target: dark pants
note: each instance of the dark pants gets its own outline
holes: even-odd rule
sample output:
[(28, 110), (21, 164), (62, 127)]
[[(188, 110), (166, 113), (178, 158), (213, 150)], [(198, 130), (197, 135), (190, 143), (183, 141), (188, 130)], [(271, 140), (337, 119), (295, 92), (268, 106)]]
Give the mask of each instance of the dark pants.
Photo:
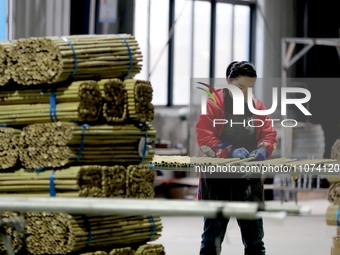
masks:
[[(202, 235), (201, 247), (200, 251), (200, 255), (219, 255), (221, 252), (221, 245), (223, 241), (226, 231), (229, 220), (228, 218), (220, 219), (214, 219), (204, 218), (204, 231)], [(264, 234), (263, 227), (263, 223), (262, 219), (252, 220), (241, 220), (237, 219), (237, 221), (241, 231), (242, 239), (244, 246), (244, 255), (265, 255), (265, 249), (263, 240)]]

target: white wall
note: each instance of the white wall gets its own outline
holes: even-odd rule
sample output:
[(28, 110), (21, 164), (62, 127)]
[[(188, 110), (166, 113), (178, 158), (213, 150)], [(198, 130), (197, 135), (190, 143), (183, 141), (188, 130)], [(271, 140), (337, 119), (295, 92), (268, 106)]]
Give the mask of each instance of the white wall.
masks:
[[(256, 25), (256, 37), (255, 64), (257, 68), (258, 77), (263, 78), (281, 78), (281, 37), (296, 37), (296, 18), (295, 20), (296, 13), (296, 0), (257, 0)], [(256, 91), (257, 96), (263, 100), (266, 105), (271, 104), (271, 88), (277, 85), (268, 80), (264, 82), (263, 86), (257, 86)]]

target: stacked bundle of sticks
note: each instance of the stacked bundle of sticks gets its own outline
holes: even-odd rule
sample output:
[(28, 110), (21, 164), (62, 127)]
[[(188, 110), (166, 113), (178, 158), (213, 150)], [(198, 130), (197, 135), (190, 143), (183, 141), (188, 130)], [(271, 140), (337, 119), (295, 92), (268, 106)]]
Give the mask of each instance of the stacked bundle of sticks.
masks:
[(126, 168), (120, 165), (114, 166), (96, 166), (98, 165), (88, 166), (76, 166), (56, 171), (48, 170), (37, 173), (30, 172), (26, 172), (22, 169), (12, 173), (6, 173), (0, 174), (0, 195), (10, 196), (49, 196), (53, 194), (58, 197), (118, 197), (123, 198), (127, 197), (136, 198), (150, 198), (154, 197), (153, 187), (154, 175), (154, 170), (145, 165), (131, 165)]
[(24, 127), (20, 139), (20, 159), (25, 168), (30, 169), (34, 169), (48, 167), (61, 167), (70, 164), (107, 164), (116, 165), (117, 163), (128, 164), (138, 164), (143, 160), (144, 163), (149, 163), (153, 156), (153, 151), (151, 146), (143, 143), (142, 147), (146, 149), (146, 154), (144, 158), (140, 155), (138, 147), (140, 143), (147, 134), (148, 142), (154, 141), (157, 132), (148, 125), (146, 132), (132, 125), (112, 126), (107, 125), (93, 126), (84, 125), (80, 126), (73, 123), (59, 122), (54, 123), (34, 124)]
[[(339, 205), (340, 207), (340, 182), (333, 182), (329, 183), (331, 184), (328, 190), (328, 201), (335, 205)], [(330, 180), (331, 180), (331, 178), (327, 178)]]
[(95, 81), (87, 80), (89, 81), (82, 81), (74, 82), (67, 87), (63, 86), (52, 89), (51, 86), (39, 89), (34, 88), (30, 89), (25, 89), (7, 86), (0, 91), (0, 102), (2, 113), (0, 117), (0, 122), (9, 125), (26, 125), (34, 123), (41, 123), (53, 121), (57, 119), (61, 121), (71, 121), (69, 120), (92, 122), (96, 121), (100, 117), (102, 108), (102, 99), (100, 89)]
[(82, 253), (79, 255), (106, 255), (108, 254), (104, 251), (97, 251), (95, 252), (90, 252)]
[(127, 197), (136, 198), (147, 198), (154, 197), (154, 190), (153, 186), (154, 178), (154, 170), (150, 167), (143, 165), (131, 165), (127, 167), (127, 174), (126, 183)]
[(337, 139), (333, 145), (332, 147), (331, 154), (331, 158), (337, 160), (340, 164), (340, 139)]
[(137, 250), (134, 255), (144, 255), (148, 254), (159, 255), (165, 255), (165, 253), (164, 246), (160, 244), (146, 244), (141, 246), (140, 246)]
[(134, 252), (132, 248), (130, 247), (125, 247), (123, 248), (116, 248), (111, 250), (108, 254), (109, 255), (134, 255)]
[(119, 79), (104, 79), (97, 82), (103, 92), (104, 96), (103, 95), (105, 102), (103, 108), (103, 115), (107, 122), (122, 122), (126, 120), (127, 116), (127, 96), (125, 86), (123, 82)]
[(8, 53), (11, 46), (11, 43), (7, 41), (1, 41), (0, 44), (0, 86), (2, 86), (6, 84), (10, 81), (11, 78), (10, 73), (8, 69)]
[(124, 81), (127, 92), (128, 108), (128, 112), (129, 118), (135, 120), (144, 122), (153, 120), (154, 114), (154, 108), (152, 102), (151, 104), (153, 90), (150, 82), (146, 81), (138, 80), (128, 79)]
[[(104, 184), (103, 175), (103, 169), (111, 168), (112, 167), (98, 166), (94, 165), (92, 166), (83, 166), (81, 167), (78, 175), (78, 179), (77, 183), (79, 187), (79, 196), (82, 197), (103, 197), (103, 182)], [(61, 170), (62, 173), (65, 170)]]
[(26, 244), (28, 253), (33, 254), (67, 254), (73, 252), (79, 251), (87, 247), (109, 247), (138, 244), (153, 241), (159, 238), (162, 227), (161, 219), (157, 216), (120, 216), (116, 215), (108, 216), (93, 216), (44, 213), (28, 213), (25, 215), (26, 223)]
[(10, 67), (11, 76), (16, 83), (26, 85), (34, 84), (53, 83), (64, 81), (70, 78), (77, 80), (82, 80), (96, 78), (132, 77), (136, 74), (140, 72), (141, 68), (142, 55), (138, 44), (133, 35), (126, 34), (118, 35), (109, 34), (107, 35), (78, 35), (62, 37), (27, 38), (16, 40), (13, 44), (9, 53), (11, 58)]
[(327, 225), (335, 226), (339, 226), (339, 214), (340, 206), (332, 204), (333, 205), (329, 205), (326, 211), (326, 221)]
[[(11, 238), (10, 243), (11, 247), (12, 247), (15, 254), (19, 254), (23, 247), (23, 244), (24, 232), (14, 228), (15, 227), (9, 226), (4, 226), (6, 235), (10, 237)], [(0, 214), (0, 218), (17, 218), (19, 217), (18, 213), (12, 212), (3, 212)], [(0, 238), (0, 255), (6, 255), (8, 254), (4, 243), (2, 238)]]
[[(108, 197), (126, 197), (128, 187), (126, 181), (128, 173), (126, 168), (125, 167), (120, 165), (121, 166), (105, 167), (103, 166), (101, 171), (102, 173), (102, 192), (103, 196)], [(147, 181), (146, 179), (145, 182)]]
[(21, 131), (16, 129), (10, 128), (0, 128), (0, 172), (3, 172), (5, 170), (11, 169), (17, 165), (19, 156), (19, 147), (18, 149), (20, 133)]
[(66, 123), (58, 122), (56, 123), (32, 124), (23, 128), (20, 138), (20, 149), (19, 154), (22, 165), (27, 169), (34, 169), (41, 170), (38, 168), (51, 167), (60, 167), (66, 165), (69, 161), (72, 152), (70, 148), (65, 145), (72, 139), (72, 123)]
[[(50, 196), (51, 184), (51, 177), (52, 171), (45, 171), (38, 173), (40, 174), (26, 172), (22, 169), (12, 173), (6, 173), (0, 174), (0, 196), (2, 195), (9, 196), (7, 195), (22, 196)], [(71, 196), (72, 197), (78, 196), (81, 190), (77, 183), (80, 178), (80, 167), (73, 167), (61, 171), (57, 171), (53, 172), (54, 178), (53, 184), (56, 194), (56, 196), (67, 197)]]
[(135, 250), (130, 247), (119, 248), (115, 248), (108, 252), (102, 251), (91, 252), (79, 254), (82, 255), (165, 255), (164, 246), (160, 244), (144, 244), (140, 246)]
[(129, 165), (127, 168), (121, 165), (117, 165), (115, 166), (83, 166), (79, 176), (78, 183), (80, 190), (80, 196), (90, 197), (110, 197), (133, 198), (150, 198), (154, 197), (153, 183), (154, 181), (154, 170), (150, 167), (146, 165)]
[[(333, 205), (327, 210), (328, 214), (328, 216), (330, 219), (335, 215), (332, 215), (333, 211), (337, 209), (336, 208), (340, 206), (340, 177), (338, 176), (328, 176), (327, 179), (330, 184), (330, 186), (328, 190), (328, 201)], [(340, 161), (340, 139), (337, 139), (333, 145), (332, 148), (331, 155), (332, 159), (337, 160), (338, 164)]]

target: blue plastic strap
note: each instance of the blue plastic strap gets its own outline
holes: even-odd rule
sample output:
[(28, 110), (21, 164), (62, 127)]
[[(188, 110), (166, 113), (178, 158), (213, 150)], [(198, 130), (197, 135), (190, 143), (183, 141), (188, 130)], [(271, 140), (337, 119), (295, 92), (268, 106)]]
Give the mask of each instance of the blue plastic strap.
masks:
[(55, 171), (54, 169), (51, 173), (50, 178), (50, 188), (49, 186), (50, 195), (51, 197), (55, 197), (56, 195), (55, 185), (54, 180), (55, 175)]
[(155, 234), (156, 228), (154, 220), (154, 217), (153, 216), (149, 216), (149, 220), (151, 224), (150, 227), (150, 234), (149, 236), (151, 240), (153, 238)]
[(57, 117), (57, 113), (56, 98), (55, 89), (52, 89), (50, 93), (50, 118), (52, 122), (57, 121), (58, 121)]
[(129, 63), (128, 72), (126, 76), (127, 77), (129, 77), (132, 67), (133, 62), (133, 58), (131, 50), (127, 41), (125, 37), (124, 38), (121, 34), (119, 35), (122, 40), (123, 40), (126, 45), (128, 51), (129, 57)]
[(142, 161), (140, 162), (143, 162), (146, 156), (147, 150), (147, 130), (145, 130), (145, 139), (144, 144), (142, 157)]
[(90, 246), (93, 239), (92, 234), (90, 221), (89, 223), (88, 219), (86, 215), (83, 215), (83, 217), (85, 225), (86, 228), (88, 233), (87, 246)]
[(144, 144), (142, 154), (142, 156), (141, 162), (142, 164), (146, 156), (147, 150), (147, 137), (148, 139), (147, 134), (146, 123), (141, 122), (140, 124), (139, 122), (139, 127), (140, 127), (143, 132), (144, 130)]
[(39, 172), (49, 169), (49, 167), (38, 167), (33, 169), (36, 171)]
[(340, 207), (338, 207), (337, 214), (337, 216), (336, 221), (338, 226), (340, 226)]
[(73, 53), (74, 67), (72, 72), (69, 78), (73, 78), (76, 73), (78, 68), (78, 64), (77, 57), (75, 49), (73, 45), (66, 37), (62, 37), (62, 38), (71, 48)]
[(77, 157), (77, 161), (79, 162), (83, 152), (84, 144), (84, 140), (85, 134), (84, 136), (85, 129), (88, 129), (89, 127), (89, 125), (87, 124), (82, 124), (81, 127), (82, 131), (81, 136), (81, 140), (80, 147), (78, 151)]

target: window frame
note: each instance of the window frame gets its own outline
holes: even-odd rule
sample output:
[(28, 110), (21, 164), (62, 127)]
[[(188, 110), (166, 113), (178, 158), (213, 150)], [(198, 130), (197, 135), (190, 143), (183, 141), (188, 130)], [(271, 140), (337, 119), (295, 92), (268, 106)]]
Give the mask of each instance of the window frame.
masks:
[[(194, 2), (200, 1), (211, 2), (210, 17), (210, 50), (209, 48), (210, 55), (209, 59), (210, 63), (209, 68), (209, 78), (214, 78), (215, 73), (216, 39), (216, 7), (217, 3), (223, 3), (235, 5), (242, 5), (249, 6), (250, 10), (249, 39), (249, 60), (254, 63), (255, 59), (255, 31), (256, 23), (255, 25), (256, 15), (256, 0), (190, 0)], [(168, 41), (168, 49), (167, 84), (167, 100), (166, 104), (161, 106), (171, 107), (176, 106), (188, 106), (186, 105), (179, 105), (173, 103), (174, 80), (174, 58), (175, 46), (174, 33), (172, 33)], [(176, 19), (175, 14), (175, 8), (176, 0), (169, 0), (169, 24), (168, 26), (169, 32), (172, 30)], [(192, 24), (191, 30), (193, 31), (194, 27)], [(194, 15), (194, 12), (191, 14)]]

